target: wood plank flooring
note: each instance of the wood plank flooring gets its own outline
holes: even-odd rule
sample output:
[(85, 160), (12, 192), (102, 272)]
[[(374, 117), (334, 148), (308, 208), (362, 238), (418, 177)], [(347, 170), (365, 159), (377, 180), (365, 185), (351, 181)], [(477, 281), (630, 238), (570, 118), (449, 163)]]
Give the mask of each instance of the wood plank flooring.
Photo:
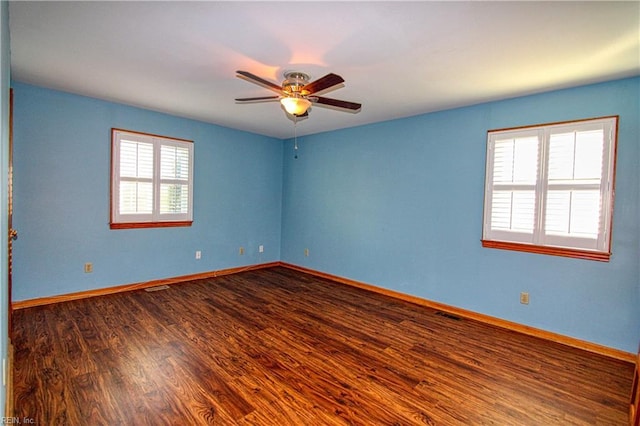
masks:
[(39, 425), (415, 425), (491, 424), (496, 425), (625, 425), (628, 421), (627, 412), (633, 365), (465, 319), (450, 318), (430, 309), (279, 267), (181, 284), (156, 292), (136, 291), (19, 310), (14, 314), (15, 378), (15, 416), (31, 418)]

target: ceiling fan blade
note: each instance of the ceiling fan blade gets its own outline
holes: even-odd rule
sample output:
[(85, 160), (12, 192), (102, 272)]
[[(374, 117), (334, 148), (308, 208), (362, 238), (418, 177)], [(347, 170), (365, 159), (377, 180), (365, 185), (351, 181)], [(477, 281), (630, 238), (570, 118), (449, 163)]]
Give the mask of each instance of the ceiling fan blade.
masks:
[(319, 92), (324, 91), (340, 84), (344, 83), (344, 79), (340, 76), (332, 73), (330, 73), (321, 78), (310, 83), (304, 86), (303, 90), (307, 91), (312, 94)]
[(280, 97), (278, 96), (267, 96), (265, 97), (260, 97), (240, 98), (236, 98), (235, 101), (238, 102), (262, 102), (275, 101), (280, 99)]
[(312, 97), (314, 98), (309, 98), (317, 104), (328, 106), (351, 112), (359, 112), (362, 105), (359, 103), (350, 102), (331, 98), (321, 97)]
[(238, 77), (250, 82), (257, 84), (266, 88), (274, 91), (282, 95), (282, 87), (262, 78), (255, 75), (249, 72), (239, 70), (235, 72), (238, 74)]

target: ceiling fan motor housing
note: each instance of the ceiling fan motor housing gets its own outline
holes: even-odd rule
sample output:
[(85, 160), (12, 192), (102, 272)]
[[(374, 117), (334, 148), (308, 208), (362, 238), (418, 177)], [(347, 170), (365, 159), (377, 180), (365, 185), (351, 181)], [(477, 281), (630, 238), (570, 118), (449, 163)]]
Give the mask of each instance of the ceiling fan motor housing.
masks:
[(282, 84), (282, 90), (288, 95), (293, 97), (306, 96), (310, 94), (309, 90), (304, 90), (304, 86), (308, 84), (310, 77), (306, 74), (301, 72), (295, 71), (291, 71), (289, 72), (285, 72), (284, 75), (285, 79)]

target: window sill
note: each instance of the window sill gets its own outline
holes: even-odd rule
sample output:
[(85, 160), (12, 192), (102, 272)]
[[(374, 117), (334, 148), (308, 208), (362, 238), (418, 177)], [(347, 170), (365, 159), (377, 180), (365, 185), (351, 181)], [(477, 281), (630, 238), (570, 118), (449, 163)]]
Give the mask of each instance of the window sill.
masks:
[(481, 240), (482, 244), (482, 247), (525, 252), (566, 257), (573, 258), (605, 262), (609, 262), (612, 253), (609, 253), (556, 247), (542, 246), (497, 241)]
[(132, 229), (155, 228), (180, 227), (190, 227), (193, 222), (191, 221), (175, 221), (173, 222), (143, 222), (121, 223), (110, 223), (110, 229)]

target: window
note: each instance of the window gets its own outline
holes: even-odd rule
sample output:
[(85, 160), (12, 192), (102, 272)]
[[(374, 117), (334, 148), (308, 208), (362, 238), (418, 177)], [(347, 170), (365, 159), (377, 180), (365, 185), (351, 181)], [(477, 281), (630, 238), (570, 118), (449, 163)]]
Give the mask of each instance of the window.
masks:
[(506, 249), (606, 261), (610, 259), (611, 230), (613, 207), (617, 117), (602, 118), (513, 129), (488, 131), (484, 212), (482, 245), (486, 247)]
[(117, 129), (112, 130), (111, 229), (181, 226), (190, 226), (192, 222), (193, 177), (193, 142)]

